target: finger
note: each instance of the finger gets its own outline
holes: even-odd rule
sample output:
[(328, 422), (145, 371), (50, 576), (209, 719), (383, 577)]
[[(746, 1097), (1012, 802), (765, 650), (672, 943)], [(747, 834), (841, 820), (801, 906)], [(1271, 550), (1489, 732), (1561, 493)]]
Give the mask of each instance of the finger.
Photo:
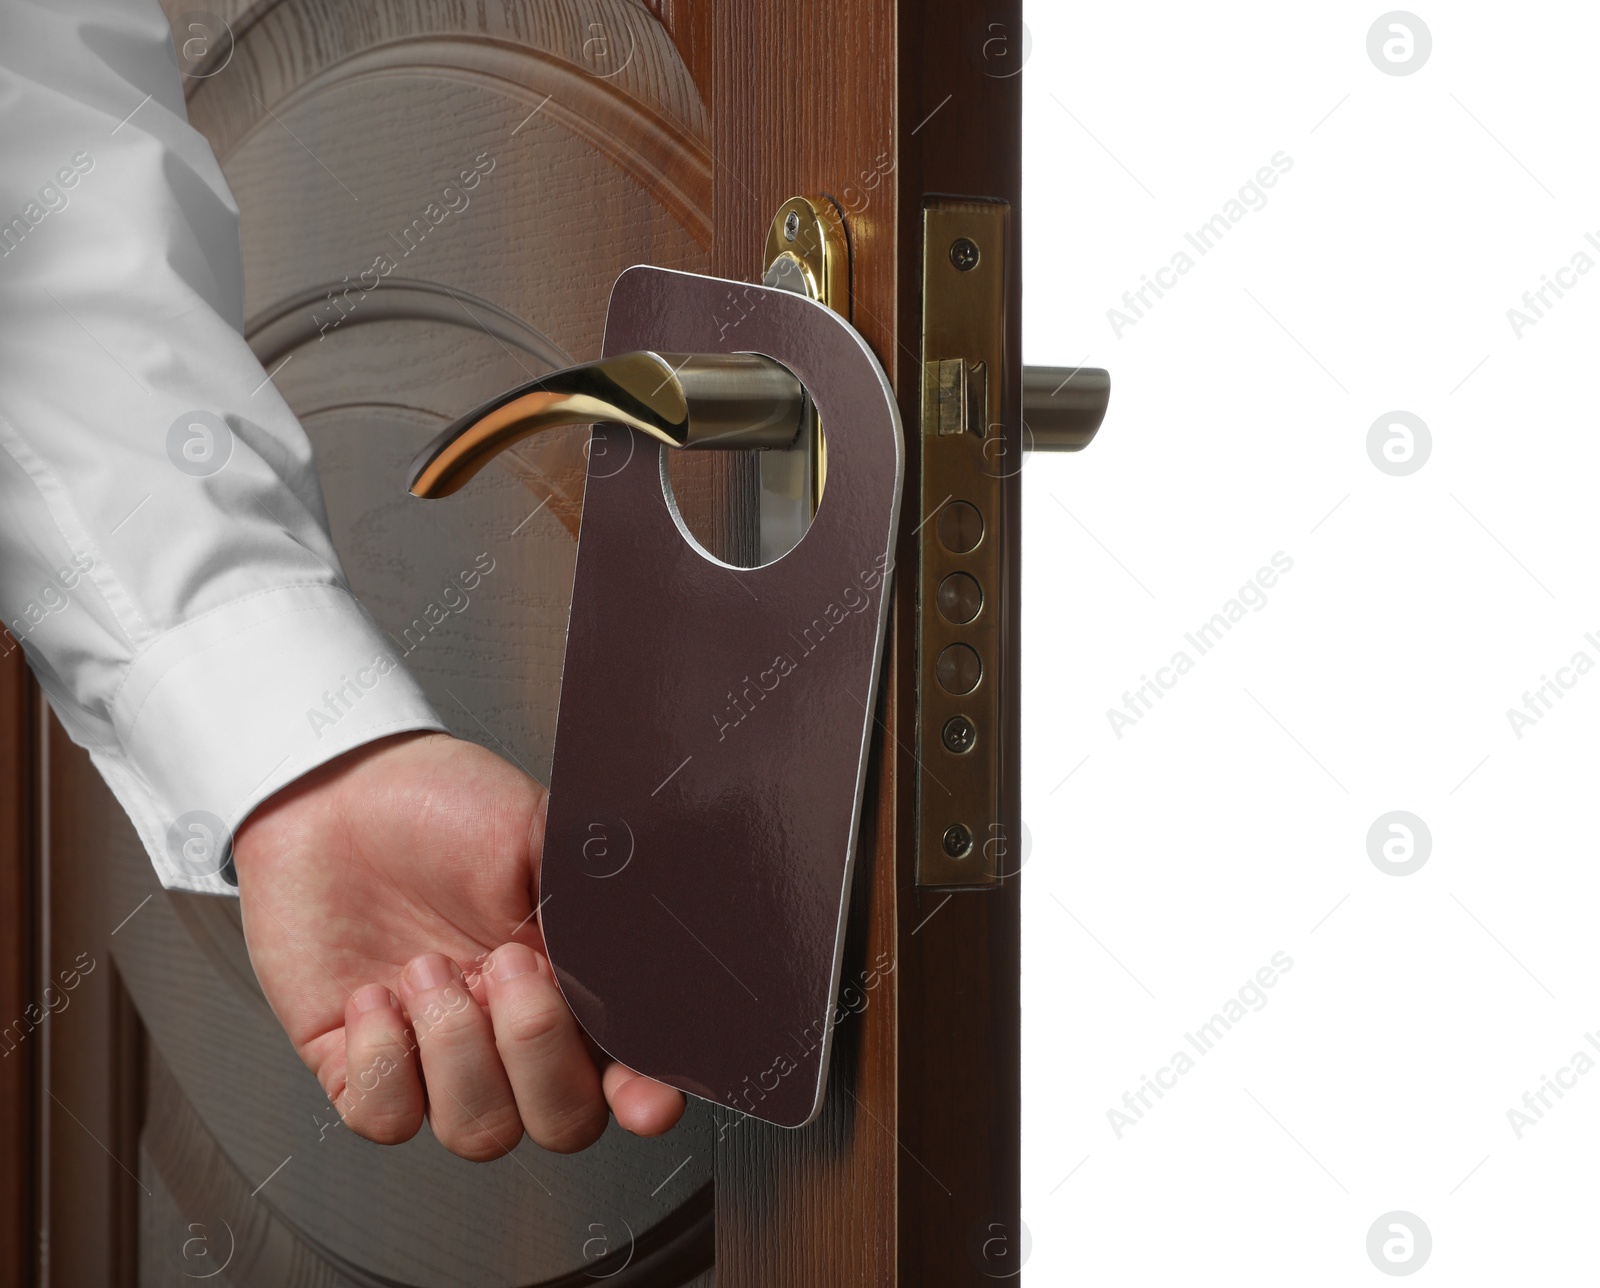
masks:
[(676, 1124), (684, 1112), (686, 1103), (683, 1094), (675, 1089), (638, 1073), (619, 1063), (613, 1062), (604, 1069), (602, 1084), (606, 1099), (620, 1126), (636, 1136), (649, 1137), (661, 1135)]
[(511, 943), (496, 949), (484, 973), (495, 1041), (528, 1135), (545, 1149), (565, 1154), (582, 1150), (599, 1138), (610, 1119), (596, 1069), (582, 1041), (580, 1029), (557, 986), (547, 960), (525, 944)]
[(473, 1161), (486, 1161), (507, 1154), (521, 1139), (522, 1125), (510, 1087), (495, 1048), (489, 1019), (468, 993), (455, 963), (440, 954), (425, 954), (412, 960), (401, 974), (400, 994), (415, 1031), (427, 1091), (428, 1120), (436, 1137), (450, 1151)]
[(410, 1036), (398, 999), (385, 986), (373, 984), (357, 989), (348, 1002), (345, 1011), (346, 1087), (337, 1105), (346, 1125), (358, 1134), (380, 1144), (400, 1144), (415, 1135), (423, 1120), (424, 1098)]

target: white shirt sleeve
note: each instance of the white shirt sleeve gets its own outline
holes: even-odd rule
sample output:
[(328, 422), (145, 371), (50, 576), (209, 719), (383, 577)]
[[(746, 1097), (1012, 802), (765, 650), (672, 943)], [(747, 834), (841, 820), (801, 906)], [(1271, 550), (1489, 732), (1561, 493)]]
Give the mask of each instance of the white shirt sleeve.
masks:
[(236, 205), (206, 140), (188, 125), (169, 29), (155, 0), (7, 0), (0, 8), (0, 619), (0, 654), (21, 646), (63, 727), (90, 755), (132, 819), (165, 887), (233, 893), (224, 841), (257, 804), (305, 772), (360, 744), (396, 731), (445, 728), (383, 633), (349, 591), (331, 540), (308, 439), (242, 338), (242, 281)]

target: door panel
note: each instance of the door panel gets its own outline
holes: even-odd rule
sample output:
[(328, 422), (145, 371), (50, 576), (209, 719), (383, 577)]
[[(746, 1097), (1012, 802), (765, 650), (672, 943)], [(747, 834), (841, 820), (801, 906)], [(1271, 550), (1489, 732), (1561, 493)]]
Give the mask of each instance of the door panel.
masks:
[[(769, 217), (788, 196), (825, 193), (844, 211), (851, 248), (851, 317), (902, 392), (908, 499), (918, 470), (921, 201), (931, 191), (1019, 201), (1020, 82), (988, 75), (975, 51), (1021, 22), (1017, 0), (974, 8), (954, 0), (845, 0), (823, 7), (764, 0), (210, 0), (235, 33), (188, 84), (190, 118), (215, 146), (241, 208), (247, 337), (310, 434), (345, 574), (455, 731), (547, 777), (584, 472), (585, 431), (543, 435), (498, 458), (461, 498), (422, 506), (404, 497), (404, 468), (414, 450), (463, 409), (535, 374), (597, 355), (610, 282), (636, 261), (749, 281), (757, 276)], [(229, 1238), (238, 1249), (215, 1283), (301, 1285), (650, 1283), (752, 1287), (980, 1283), (972, 1236), (1017, 1219), (1017, 886), (933, 896), (916, 889), (912, 845), (915, 525), (907, 505), (842, 978), (878, 981), (838, 1027), (824, 1113), (795, 1133), (693, 1102), (682, 1126), (657, 1143), (612, 1131), (593, 1152), (561, 1160), (528, 1146), (487, 1167), (456, 1161), (426, 1135), (397, 1150), (367, 1146), (341, 1128), (265, 1008), (228, 901), (161, 893), (123, 814), (58, 726), (28, 720), (25, 692), (0, 705), (7, 800), (36, 791), (46, 806), (6, 835), (42, 857), (34, 920), (0, 964), (0, 994), (18, 996), (87, 945), (102, 964), (11, 1082), (43, 1112), (37, 1167), (51, 1284), (167, 1284), (214, 1268)], [(706, 453), (674, 460), (673, 493), (700, 542), (731, 563), (752, 561), (756, 472), (747, 453)], [(1015, 705), (1005, 713), (1007, 816), (1016, 814)], [(1005, 372), (1015, 437), (1020, 345)], [(472, 592), (445, 594), (452, 577), (488, 567)], [(1006, 301), (1012, 334), (1021, 313), (1019, 272)], [(177, 23), (191, 0), (162, 0)]]

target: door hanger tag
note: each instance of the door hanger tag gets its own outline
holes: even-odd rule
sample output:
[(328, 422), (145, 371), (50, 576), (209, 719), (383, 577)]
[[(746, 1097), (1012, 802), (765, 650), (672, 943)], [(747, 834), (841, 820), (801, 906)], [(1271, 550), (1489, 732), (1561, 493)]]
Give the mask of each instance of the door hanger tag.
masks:
[[(584, 1029), (610, 1056), (642, 1074), (780, 1126), (802, 1127), (820, 1111), (835, 1023), (845, 924), (886, 624), (903, 470), (900, 420), (887, 378), (862, 338), (841, 316), (798, 294), (650, 267), (633, 267), (612, 288), (604, 352), (759, 353), (788, 367), (812, 396), (827, 436), (828, 480), (814, 519), (796, 548), (767, 566), (745, 570), (714, 559), (695, 542), (669, 498), (663, 446), (623, 425), (596, 425), (587, 476), (556, 730), (540, 892), (543, 933), (560, 987)], [(716, 321), (730, 287), (748, 292), (754, 304), (735, 332)]]

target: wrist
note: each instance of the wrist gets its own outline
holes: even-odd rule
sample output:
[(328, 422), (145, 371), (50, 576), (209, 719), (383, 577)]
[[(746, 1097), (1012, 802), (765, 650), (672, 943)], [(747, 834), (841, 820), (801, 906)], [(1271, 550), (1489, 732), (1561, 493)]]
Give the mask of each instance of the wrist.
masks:
[(232, 836), (233, 867), (242, 887), (244, 870), (258, 871), (272, 856), (306, 835), (332, 826), (343, 813), (348, 793), (374, 763), (396, 755), (407, 744), (433, 740), (454, 741), (450, 735), (430, 730), (411, 730), (374, 739), (350, 749), (307, 771), (259, 803), (242, 821)]

